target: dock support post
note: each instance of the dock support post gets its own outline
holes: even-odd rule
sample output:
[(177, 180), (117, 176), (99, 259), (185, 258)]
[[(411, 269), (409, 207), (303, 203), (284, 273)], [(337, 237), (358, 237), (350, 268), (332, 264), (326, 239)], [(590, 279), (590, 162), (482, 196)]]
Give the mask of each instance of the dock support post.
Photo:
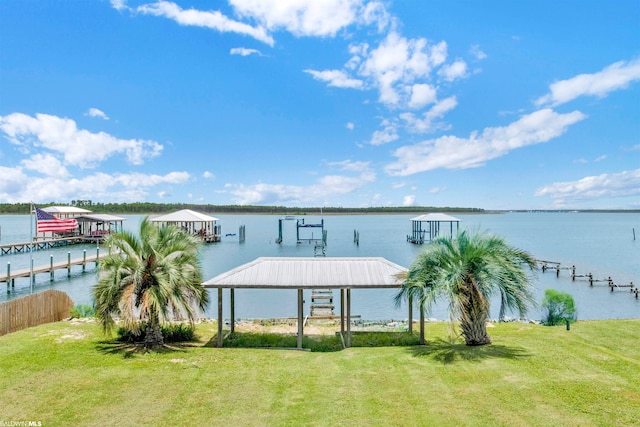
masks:
[(347, 287), (346, 292), (346, 323), (347, 321), (346, 328), (347, 339), (346, 346), (348, 348), (350, 348), (351, 344), (351, 289)]
[(82, 268), (83, 274), (86, 270), (86, 250), (87, 249), (83, 250), (83, 259)]
[(96, 256), (95, 265), (96, 269), (98, 267), (99, 257), (100, 248), (98, 246), (96, 249)]
[(297, 348), (302, 350), (302, 340), (304, 331), (303, 318), (303, 308), (304, 304), (303, 295), (303, 289), (299, 288), (298, 291), (298, 325)]
[(560, 264), (558, 263), (556, 267), (556, 277), (559, 277), (560, 269)]
[(230, 288), (230, 315), (231, 319), (230, 326), (230, 332), (233, 333), (235, 332), (235, 303), (234, 292), (234, 288)]
[(10, 273), (11, 269), (10, 266), (10, 262), (8, 262), (7, 265), (7, 276), (6, 274), (7, 283), (6, 281), (7, 287), (7, 293), (10, 293), (10, 286), (11, 278)]
[(590, 287), (591, 286), (593, 286), (593, 277), (591, 273), (588, 274), (589, 280)]
[(220, 286), (218, 289), (218, 323), (217, 346), (218, 348), (222, 348), (223, 344), (223, 326), (222, 309), (223, 311), (222, 302), (222, 296), (223, 290)]
[(71, 254), (69, 250), (67, 258), (67, 263), (68, 277), (72, 276), (71, 275)]
[(576, 268), (574, 264), (572, 267), (572, 281), (575, 281), (576, 272)]
[(32, 258), (30, 262), (31, 264), (31, 270), (32, 274), (31, 275), (31, 280), (32, 290), (33, 288), (33, 284), (35, 284), (35, 273), (33, 273), (34, 267), (34, 259)]
[(53, 259), (53, 255), (50, 255), (50, 281), (52, 281), (54, 280), (54, 276)]
[(342, 336), (344, 336), (345, 330), (345, 321), (344, 316), (345, 312), (344, 307), (344, 288), (341, 288), (340, 291), (340, 332)]

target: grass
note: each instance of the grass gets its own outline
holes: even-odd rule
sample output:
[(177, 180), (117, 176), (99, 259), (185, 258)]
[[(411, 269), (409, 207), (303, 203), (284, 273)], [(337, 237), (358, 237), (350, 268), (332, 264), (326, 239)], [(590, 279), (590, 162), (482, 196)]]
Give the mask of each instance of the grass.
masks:
[[(571, 329), (516, 323), (499, 324), (488, 330), (495, 344), (482, 347), (466, 347), (462, 342), (448, 343), (446, 323), (427, 324), (427, 346), (358, 347), (340, 351), (312, 352), (242, 348), (212, 348), (204, 345), (215, 336), (216, 324), (198, 324), (199, 342), (173, 346), (156, 353), (143, 353), (130, 345), (104, 339), (96, 324), (62, 322), (40, 326), (0, 337), (0, 423), (25, 420), (40, 421), (44, 426), (71, 425), (374, 425), (488, 425), (543, 426), (554, 425), (640, 425), (640, 320), (579, 321)], [(375, 345), (371, 338), (364, 338), (364, 345)]]

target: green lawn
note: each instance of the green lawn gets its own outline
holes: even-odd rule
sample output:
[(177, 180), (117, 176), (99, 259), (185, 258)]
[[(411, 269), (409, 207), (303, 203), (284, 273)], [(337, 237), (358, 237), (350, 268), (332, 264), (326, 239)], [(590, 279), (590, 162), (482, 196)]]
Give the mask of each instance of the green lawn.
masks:
[(97, 325), (59, 322), (0, 337), (0, 422), (39, 421), (45, 426), (64, 425), (200, 425), (207, 426), (270, 425), (378, 425), (382, 426), (481, 425), (582, 425), (640, 425), (640, 320), (580, 321), (570, 329), (517, 323), (500, 324), (488, 330), (495, 344), (472, 349), (460, 343), (449, 344), (445, 323), (428, 323), (426, 346), (356, 348), (324, 353), (298, 351), (203, 347), (215, 334), (215, 324), (201, 324), (197, 330), (202, 342), (159, 353), (139, 353), (105, 341)]

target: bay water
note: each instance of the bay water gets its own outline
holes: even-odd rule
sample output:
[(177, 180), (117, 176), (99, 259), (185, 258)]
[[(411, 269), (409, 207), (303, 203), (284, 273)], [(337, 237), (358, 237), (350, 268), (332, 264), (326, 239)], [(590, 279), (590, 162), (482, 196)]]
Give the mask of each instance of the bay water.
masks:
[[(615, 284), (634, 284), (640, 287), (640, 213), (538, 212), (513, 212), (501, 214), (456, 214), (462, 229), (485, 231), (501, 236), (510, 244), (530, 252), (536, 259), (558, 262), (564, 267), (575, 265), (577, 275), (592, 273), (595, 280), (611, 277)], [(295, 221), (283, 221), (283, 243), (277, 244), (279, 215), (215, 215), (222, 226), (222, 242), (201, 246), (201, 258), (204, 280), (208, 279), (262, 256), (301, 257), (314, 257), (314, 244), (297, 243)], [(327, 257), (382, 257), (408, 268), (425, 246), (408, 243), (406, 237), (411, 231), (411, 215), (373, 215), (326, 215), (322, 218), (328, 235), (326, 253)], [(551, 288), (570, 293), (575, 298), (579, 319), (640, 318), (640, 301), (626, 288), (615, 289), (612, 293), (605, 282), (596, 282), (593, 287), (583, 278), (572, 281), (570, 270), (561, 270), (558, 278), (555, 271), (537, 271), (532, 274), (536, 298), (539, 304), (546, 289)], [(10, 292), (0, 286), (0, 302), (52, 288), (67, 292), (76, 304), (92, 304), (91, 290), (97, 279), (97, 273), (92, 263), (83, 274), (81, 266), (73, 266), (69, 277), (66, 268), (56, 271), (54, 280), (50, 281), (49, 274), (37, 274), (33, 291), (28, 278), (18, 278)], [(284, 317), (296, 317), (297, 292), (286, 290), (236, 290), (236, 319)], [(352, 313), (368, 320), (401, 320), (407, 317), (406, 304), (396, 308), (393, 299), (398, 290), (352, 290)], [(55, 262), (65, 261), (70, 251), (72, 259), (96, 253), (96, 245), (83, 244), (0, 256), (0, 269), (4, 270), (9, 262), (13, 271), (29, 267), (32, 257), (36, 266), (48, 264), (52, 254)], [(27, 242), (30, 237), (30, 217), (25, 215), (0, 215), (0, 244)], [(136, 232), (144, 215), (123, 215), (126, 219), (124, 228)], [(210, 290), (210, 304), (205, 315), (214, 319), (217, 315), (217, 290)], [(444, 302), (437, 305), (427, 317), (447, 319), (447, 306)], [(306, 228), (302, 237), (320, 238), (320, 228)], [(307, 225), (321, 222), (321, 216), (303, 216)], [(246, 241), (238, 242), (238, 229), (243, 224), (246, 229)], [(500, 303), (492, 300), (491, 318), (496, 318)], [(539, 319), (541, 315), (538, 307), (528, 314), (528, 319)], [(339, 313), (339, 292), (334, 290), (334, 302)], [(449, 224), (442, 224), (441, 234), (449, 234)], [(226, 291), (224, 311), (228, 312), (228, 291)], [(354, 243), (354, 230), (359, 233), (359, 244)], [(310, 292), (305, 290), (305, 301), (310, 302)], [(306, 303), (305, 314), (310, 311)]]

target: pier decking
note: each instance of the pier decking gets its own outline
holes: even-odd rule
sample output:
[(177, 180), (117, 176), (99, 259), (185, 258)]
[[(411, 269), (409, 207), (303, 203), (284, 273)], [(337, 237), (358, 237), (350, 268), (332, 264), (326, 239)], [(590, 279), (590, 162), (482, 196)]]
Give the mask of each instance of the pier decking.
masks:
[(6, 273), (0, 273), (0, 282), (5, 282), (7, 285), (7, 293), (15, 286), (15, 279), (20, 278), (29, 278), (33, 274), (34, 281), (36, 274), (50, 273), (50, 280), (54, 280), (54, 271), (62, 269), (67, 269), (69, 276), (71, 273), (71, 267), (81, 265), (84, 273), (87, 263), (93, 263), (97, 264), (99, 260), (104, 258), (109, 255), (108, 252), (100, 253), (98, 248), (94, 255), (88, 255), (84, 250), (83, 257), (71, 259), (69, 252), (66, 261), (53, 262), (53, 254), (48, 264), (36, 266), (32, 268), (21, 269), (13, 271), (11, 269), (11, 264), (7, 263)]
[(14, 253), (30, 252), (32, 250), (40, 250), (49, 249), (55, 247), (76, 244), (83, 243), (88, 241), (85, 236), (74, 236), (70, 237), (34, 240), (33, 242), (20, 242), (0, 245), (0, 255), (4, 255)]

